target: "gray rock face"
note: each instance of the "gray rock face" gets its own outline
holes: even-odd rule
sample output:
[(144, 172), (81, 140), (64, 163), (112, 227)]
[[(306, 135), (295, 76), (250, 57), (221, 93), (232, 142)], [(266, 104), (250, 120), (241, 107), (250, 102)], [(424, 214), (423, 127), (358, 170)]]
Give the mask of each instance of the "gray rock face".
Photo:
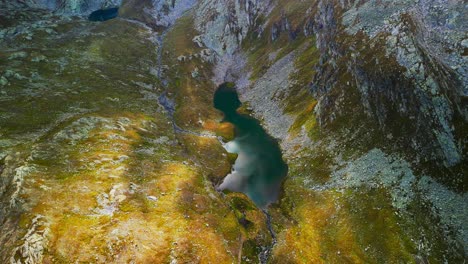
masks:
[(48, 224), (45, 218), (41, 215), (37, 215), (32, 221), (31, 225), (25, 235), (22, 239), (22, 244), (14, 249), (14, 253), (10, 259), (10, 263), (14, 264), (18, 264), (22, 263), (27, 264), (41, 263), (43, 259), (43, 253), (47, 246), (48, 240), (47, 236), (50, 231)]
[[(455, 48), (463, 39), (462, 29), (467, 27), (456, 16), (462, 8), (455, 1), (445, 5), (443, 12), (454, 19), (442, 19), (432, 12), (440, 6), (434, 1), (417, 4), (411, 1), (398, 1), (385, 2), (368, 1), (349, 6), (329, 1), (321, 1), (316, 18), (317, 44), (321, 52), (320, 64), (312, 86), (313, 93), (319, 99), (318, 114), (320, 123), (324, 126), (333, 123), (336, 118), (347, 115), (343, 106), (352, 104), (378, 125), (385, 134), (392, 133), (392, 123), (401, 123), (407, 134), (401, 134), (404, 149), (411, 149), (423, 161), (438, 161), (440, 165), (449, 167), (460, 163), (466, 146), (455, 136), (461, 128), (454, 125), (468, 120), (466, 104), (461, 98), (466, 96), (466, 58), (462, 56), (463, 49)], [(359, 99), (350, 95), (352, 90), (357, 90)], [(341, 12), (344, 13), (340, 22)]]
[(248, 101), (253, 107), (256, 116), (264, 120), (264, 124), (272, 136), (283, 141), (288, 137), (288, 130), (294, 121), (291, 117), (281, 114), (277, 114), (283, 112), (278, 95), (287, 92), (289, 83), (289, 76), (294, 69), (294, 54), (291, 53), (278, 61), (258, 80), (254, 83), (250, 89), (246, 89), (242, 94), (243, 100)]
[(421, 198), (427, 203), (433, 205), (431, 213), (436, 217), (440, 217), (444, 228), (449, 233), (451, 228), (458, 240), (462, 241), (466, 252), (468, 249), (468, 227), (463, 225), (468, 219), (464, 205), (468, 203), (468, 194), (459, 194), (438, 183), (429, 177), (425, 176), (418, 178), (414, 175), (409, 163), (399, 157), (387, 155), (378, 149), (373, 149), (364, 155), (344, 165), (343, 168), (333, 173), (331, 182), (324, 187), (327, 188), (356, 188), (360, 186), (378, 187), (383, 186), (389, 189), (392, 199), (392, 205), (399, 210), (404, 212), (409, 204), (416, 199), (417, 194), (422, 194)]
[[(298, 34), (297, 29), (295, 30), (292, 29), (289, 21), (287, 17), (283, 15), (279, 21), (274, 23), (271, 30), (271, 40), (274, 41), (280, 37), (281, 32), (287, 32), (290, 40), (294, 40), (297, 36)], [(304, 28), (304, 34), (306, 35), (310, 35), (310, 33), (307, 28), (307, 24)]]
[[(27, 0), (25, 1), (17, 1), (17, 5), (25, 5), (29, 7), (36, 8), (48, 9), (62, 14), (71, 15), (79, 15), (84, 14), (86, 15), (93, 11), (104, 8), (107, 8), (119, 6), (122, 0)], [(15, 4), (14, 2), (9, 4)]]
[[(417, 30), (413, 36), (419, 44), (429, 51), (432, 55), (458, 72), (463, 84), (465, 97), (468, 91), (466, 58), (463, 54), (463, 49), (462, 42), (467, 37), (465, 33), (468, 27), (468, 23), (462, 18), (468, 16), (468, 11), (462, 2), (458, 1), (450, 1), (428, 0), (420, 1), (407, 0), (403, 1), (384, 1), (380, 3), (376, 1), (368, 1), (360, 6), (354, 5), (346, 11), (343, 20), (347, 32), (353, 34), (360, 30), (362, 30), (371, 37), (375, 37), (379, 32), (390, 32), (394, 37), (405, 30), (401, 23), (402, 16), (409, 15), (416, 22)], [(405, 63), (399, 59), (399, 62), (406, 67), (411, 67), (411, 63)]]
[[(450, 123), (454, 114), (458, 110), (460, 115), (464, 115), (465, 121), (468, 116), (463, 111), (463, 107), (458, 100), (459, 96), (467, 96), (468, 79), (466, 57), (461, 56), (464, 51), (460, 44), (465, 36), (464, 32), (468, 25), (459, 17), (468, 15), (461, 2), (451, 1), (442, 3), (438, 1), (409, 1), (391, 2), (396, 9), (382, 7), (385, 5), (375, 5), (374, 1), (369, 1), (359, 8), (359, 12), (355, 6), (346, 12), (344, 16), (354, 16), (353, 23), (348, 23), (347, 31), (352, 33), (359, 29), (363, 30), (372, 37), (381, 32), (387, 32), (391, 34), (387, 39), (387, 53), (397, 59), (398, 63), (407, 69), (404, 75), (415, 82), (418, 92), (417, 100), (424, 109), (424, 113), (437, 117), (434, 125), (438, 127), (434, 132), (436, 140), (439, 144), (448, 166), (459, 163), (461, 158), (460, 150), (457, 146)], [(457, 75), (460, 82), (453, 80), (451, 87), (444, 86), (444, 80), (439, 80), (444, 75)], [(409, 15), (416, 28), (412, 28), (405, 21), (404, 15)], [(370, 15), (379, 13), (380, 17), (374, 17)], [(451, 68), (446, 70), (444, 64)], [(345, 23), (350, 19), (343, 19)]]
[(195, 25), (197, 30), (202, 33), (201, 38), (206, 47), (211, 49), (221, 56), (225, 54), (232, 54), (237, 50), (239, 45), (246, 36), (249, 30), (256, 24), (256, 20), (258, 15), (267, 11), (270, 1), (252, 1), (238, 0), (234, 1), (212, 0), (205, 0), (200, 2), (196, 10), (195, 21)]
[(119, 11), (119, 16), (140, 21), (152, 27), (167, 27), (173, 24), (177, 18), (178, 18), (185, 12), (194, 6), (197, 0), (155, 0), (157, 1), (149, 0), (124, 0)]

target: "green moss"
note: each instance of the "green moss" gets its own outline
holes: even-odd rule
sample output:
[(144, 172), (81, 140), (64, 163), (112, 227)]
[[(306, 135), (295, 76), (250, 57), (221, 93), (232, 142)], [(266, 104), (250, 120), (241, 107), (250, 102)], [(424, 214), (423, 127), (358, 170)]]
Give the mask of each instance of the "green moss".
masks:
[(247, 240), (243, 242), (242, 249), (242, 254), (241, 263), (255, 263), (258, 259), (258, 257), (262, 249), (260, 245), (258, 245), (258, 241), (254, 240)]
[(341, 203), (345, 206), (350, 222), (353, 226), (352, 230), (355, 232), (360, 248), (368, 248), (366, 253), (360, 252), (362, 259), (367, 259), (370, 261), (383, 262), (387, 261), (396, 262), (404, 262), (409, 263), (414, 261), (413, 256), (417, 251), (414, 241), (413, 243), (407, 233), (408, 229), (403, 230), (400, 226), (401, 221), (391, 203), (390, 197), (384, 189), (374, 188), (376, 189), (359, 189), (355, 191), (348, 190)]
[(297, 134), (304, 128), (310, 138), (317, 141), (320, 137), (320, 130), (317, 124), (316, 117), (313, 112), (317, 103), (309, 91), (309, 87), (315, 73), (314, 69), (319, 57), (318, 51), (314, 45), (314, 40), (312, 39), (303, 44), (303, 47), (296, 52), (295, 68), (297, 69), (290, 77), (292, 85), (288, 90), (287, 95), (283, 99), (285, 106), (285, 112), (296, 117), (295, 121), (288, 131), (294, 135)]
[(334, 190), (314, 191), (298, 187), (295, 179), (288, 184), (287, 195), (281, 203), (286, 215), (295, 221), (286, 221), (286, 225), (278, 230), (278, 243), (274, 250), (272, 263), (280, 263), (284, 260), (296, 263), (307, 263), (311, 261), (315, 263), (366, 263), (397, 262), (412, 263), (415, 252), (415, 244), (411, 240), (405, 229), (401, 228), (402, 221), (393, 208), (389, 196), (384, 189), (372, 189), (360, 188), (352, 190), (348, 189), (341, 191)]
[(334, 164), (333, 156), (325, 150), (321, 148), (319, 148), (312, 150), (302, 152), (302, 158), (292, 161), (290, 165), (290, 173), (296, 177), (300, 179), (307, 180), (311, 182), (311, 184), (325, 184), (330, 178), (332, 171), (332, 167)]
[(252, 210), (256, 209), (256, 206), (252, 204), (253, 203), (244, 196), (239, 196), (235, 195), (237, 196), (231, 196), (230, 202), (231, 206), (237, 210), (242, 211)]
[(229, 162), (233, 165), (237, 159), (238, 155), (237, 153), (227, 153)]

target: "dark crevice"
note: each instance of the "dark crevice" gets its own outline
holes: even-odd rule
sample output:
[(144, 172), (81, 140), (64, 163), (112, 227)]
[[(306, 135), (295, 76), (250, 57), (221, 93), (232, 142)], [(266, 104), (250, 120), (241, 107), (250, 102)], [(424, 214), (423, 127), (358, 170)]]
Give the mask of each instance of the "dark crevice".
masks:
[(97, 10), (93, 12), (89, 15), (88, 20), (93, 21), (104, 21), (116, 18), (118, 16), (118, 12), (119, 8), (117, 7), (114, 8), (102, 9)]

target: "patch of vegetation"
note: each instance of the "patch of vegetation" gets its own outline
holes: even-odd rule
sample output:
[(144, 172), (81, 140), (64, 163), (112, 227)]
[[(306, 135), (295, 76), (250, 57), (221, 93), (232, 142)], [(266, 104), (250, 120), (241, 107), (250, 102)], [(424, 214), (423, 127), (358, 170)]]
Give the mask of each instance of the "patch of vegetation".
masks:
[(278, 243), (273, 253), (272, 263), (283, 263), (287, 262), (302, 263), (339, 263), (343, 262), (364, 263), (386, 261), (413, 261), (412, 255), (415, 251), (415, 246), (400, 227), (400, 221), (389, 201), (385, 191), (377, 189), (371, 190), (364, 189), (340, 191), (336, 190), (318, 191), (305, 190), (299, 187), (288, 186), (288, 196), (282, 204), (282, 208), (298, 222), (290, 223), (288, 228), (278, 234)]
[[(30, 205), (30, 212), (21, 216), (19, 238), (26, 233), (34, 215), (44, 215), (50, 228), (49, 242), (44, 253), (44, 261), (64, 263), (71, 261), (104, 263), (111, 262), (166, 263), (173, 257), (181, 261), (190, 261), (231, 263), (236, 261), (242, 244), (241, 226), (231, 208), (214, 189), (213, 183), (221, 179), (231, 170), (228, 157), (217, 138), (174, 133), (170, 118), (158, 104), (157, 98), (163, 90), (152, 69), (157, 62), (157, 52), (149, 39), (150, 32), (137, 24), (118, 19), (96, 24), (73, 21), (59, 25), (57, 30), (63, 33), (58, 42), (53, 35), (35, 40), (34, 54), (43, 54), (46, 60), (32, 63), (29, 57), (22, 61), (1, 60), (0, 76), (8, 69), (28, 78), (36, 71), (40, 76), (31, 83), (26, 79), (10, 79), (5, 91), (7, 95), (0, 108), (7, 110), (0, 120), (0, 133), (7, 138), (23, 138), (23, 146), (16, 146), (15, 150), (24, 152), (24, 160), (33, 153), (28, 161), (36, 167), (25, 183), (26, 189), (21, 198)], [(176, 122), (185, 129), (197, 132), (208, 132), (229, 138), (233, 132), (229, 124), (220, 124), (221, 114), (211, 107), (213, 88), (208, 78), (210, 71), (208, 64), (201, 71), (200, 77), (195, 79), (189, 75), (193, 65), (203, 65), (200, 61), (184, 64), (176, 62), (176, 52), (186, 53), (198, 50), (187, 35), (176, 26), (174, 34), (168, 33), (168, 47), (176, 48), (164, 54), (163, 62), (176, 66), (168, 75), (169, 86), (168, 92), (178, 103)], [(192, 25), (189, 18), (181, 19), (183, 30)]]
[(272, 40), (272, 28), (275, 23), (280, 23), (283, 18), (287, 19), (291, 31), (300, 31), (308, 16), (306, 14), (308, 9), (312, 6), (314, 1), (291, 1), (279, 0), (267, 18), (262, 16), (257, 20), (257, 24), (263, 26), (265, 30), (258, 37), (257, 32), (250, 32), (242, 44), (242, 48), (248, 55), (248, 64), (252, 71), (251, 79), (255, 80), (262, 76), (269, 67), (286, 55), (300, 47), (307, 39), (301, 34), (297, 34), (296, 38), (292, 39), (288, 32), (281, 32), (278, 39)]

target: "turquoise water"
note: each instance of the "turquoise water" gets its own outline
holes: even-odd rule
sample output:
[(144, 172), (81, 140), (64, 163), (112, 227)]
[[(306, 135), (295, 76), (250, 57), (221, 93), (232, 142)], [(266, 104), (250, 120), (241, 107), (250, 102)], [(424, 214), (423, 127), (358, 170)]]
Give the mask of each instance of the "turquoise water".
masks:
[(231, 122), (235, 127), (235, 139), (225, 144), (227, 152), (239, 154), (233, 167), (233, 171), (227, 176), (219, 187), (222, 190), (227, 189), (232, 191), (245, 193), (257, 206), (264, 208), (269, 204), (277, 200), (281, 187), (282, 182), (287, 174), (287, 166), (283, 160), (280, 148), (276, 140), (266, 133), (260, 124), (260, 122), (248, 115), (240, 114), (236, 111), (241, 104), (236, 91), (232, 84), (227, 83), (220, 86), (215, 93), (214, 100), (214, 106), (225, 114), (223, 122)]

